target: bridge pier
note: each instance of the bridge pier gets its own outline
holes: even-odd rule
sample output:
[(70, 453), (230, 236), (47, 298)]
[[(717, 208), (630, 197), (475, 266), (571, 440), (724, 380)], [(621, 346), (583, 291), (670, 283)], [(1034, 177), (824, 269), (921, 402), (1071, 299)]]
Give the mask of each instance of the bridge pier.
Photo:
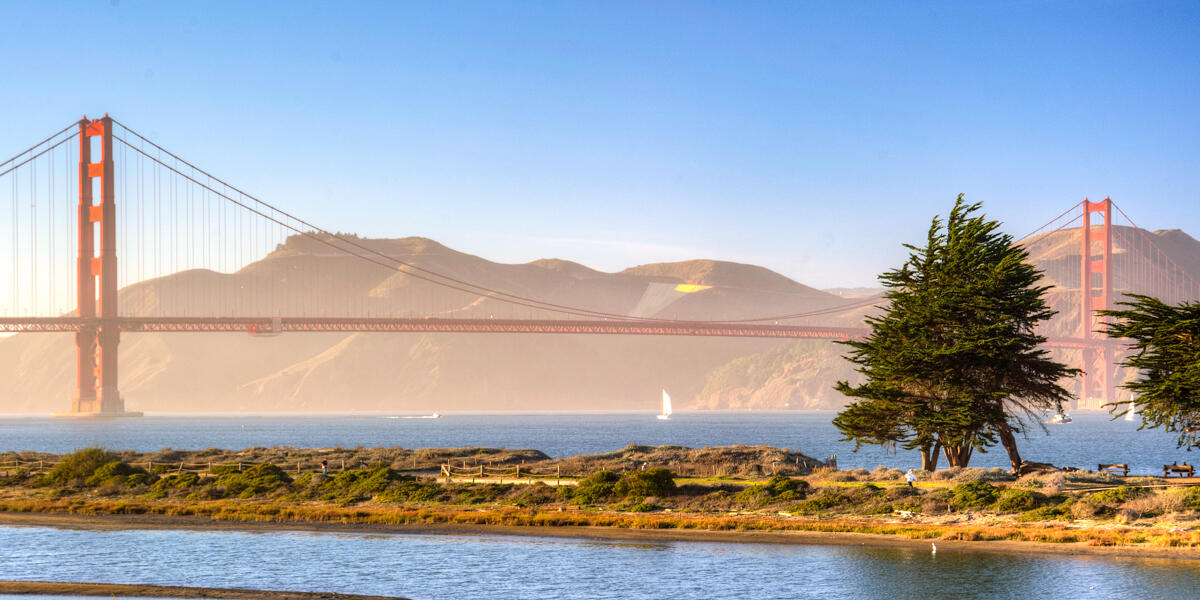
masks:
[[(1112, 351), (1106, 343), (1106, 335), (1098, 330), (1103, 323), (1096, 312), (1111, 309), (1113, 304), (1112, 257), (1112, 202), (1109, 197), (1100, 202), (1091, 202), (1085, 198), (1082, 203), (1083, 215), (1081, 233), (1080, 337), (1085, 340), (1095, 340), (1103, 343), (1098, 347), (1084, 348), (1081, 353), (1081, 377), (1078, 408), (1088, 410), (1103, 410), (1105, 405), (1115, 400), (1113, 380)], [(1103, 222), (1095, 227), (1100, 231), (1093, 231), (1092, 214), (1100, 214)]]
[[(79, 122), (79, 176), (77, 294), (77, 312), (83, 322), (76, 331), (76, 389), (70, 412), (53, 415), (63, 417), (126, 417), (143, 416), (140, 412), (126, 412), (118, 387), (118, 350), (120, 339), (120, 326), (117, 321), (118, 313), (117, 249), (114, 164), (113, 157), (112, 118), (106, 117), (90, 121), (86, 117)], [(100, 138), (100, 161), (92, 162), (92, 137)], [(100, 205), (94, 204), (96, 179), (99, 183)], [(97, 233), (99, 238), (99, 255), (96, 246)]]

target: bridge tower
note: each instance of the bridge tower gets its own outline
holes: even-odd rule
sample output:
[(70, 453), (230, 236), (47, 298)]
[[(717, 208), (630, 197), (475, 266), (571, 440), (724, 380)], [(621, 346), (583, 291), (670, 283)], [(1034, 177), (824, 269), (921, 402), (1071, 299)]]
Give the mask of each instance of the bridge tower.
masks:
[[(1088, 344), (1081, 350), (1083, 371), (1081, 379), (1078, 409), (1099, 409), (1114, 399), (1112, 360), (1112, 351), (1104, 334), (1097, 332), (1101, 322), (1095, 311), (1111, 309), (1113, 299), (1112, 280), (1112, 202), (1110, 198), (1097, 202), (1091, 202), (1085, 198), (1083, 202), (1080, 301), (1080, 338), (1101, 343)], [(1101, 215), (1102, 223), (1094, 225), (1091, 218), (1095, 214)]]
[[(112, 118), (106, 117), (89, 121), (86, 117), (79, 122), (79, 178), (77, 288), (77, 312), (83, 323), (76, 332), (76, 391), (72, 401), (71, 412), (55, 416), (104, 417), (141, 416), (141, 413), (126, 412), (117, 385), (120, 326), (117, 321), (118, 311), (115, 186), (113, 155)], [(92, 162), (94, 137), (99, 143), (99, 162)], [(100, 203), (94, 204), (98, 191)]]

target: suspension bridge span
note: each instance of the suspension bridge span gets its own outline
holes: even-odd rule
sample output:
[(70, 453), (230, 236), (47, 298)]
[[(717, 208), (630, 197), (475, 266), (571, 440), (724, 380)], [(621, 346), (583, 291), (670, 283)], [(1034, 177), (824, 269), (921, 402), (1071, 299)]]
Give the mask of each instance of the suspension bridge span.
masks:
[[(129, 416), (117, 384), (121, 335), (130, 333), (239, 332), (262, 336), (304, 332), (367, 332), (645, 335), (847, 340), (867, 335), (864, 327), (845, 326), (846, 315), (858, 315), (883, 301), (877, 296), (807, 310), (719, 320), (672, 319), (611, 312), (600, 304), (584, 305), (535, 297), (503, 282), (480, 282), (410, 260), (353, 235), (331, 232), (239, 189), (108, 116), (75, 122), (0, 164), (0, 195), (7, 193), (11, 204), (11, 265), (2, 265), (12, 286), (11, 302), (0, 317), (0, 333), (71, 333), (75, 340), (75, 391), (67, 416)], [(1078, 257), (1066, 253), (1042, 266), (1053, 289), (1072, 298), (1075, 327), (1063, 335), (1047, 335), (1047, 346), (1072, 352), (1084, 373), (1077, 384), (1080, 408), (1097, 408), (1113, 400), (1119, 344), (1099, 334), (1096, 311), (1111, 308), (1123, 293), (1147, 293), (1171, 301), (1200, 299), (1200, 285), (1188, 270), (1176, 264), (1155, 236), (1139, 228), (1109, 198), (1096, 203), (1085, 199), (1017, 243), (1056, 243), (1079, 223)], [(416, 283), (401, 303), (377, 294), (340, 294), (339, 273), (349, 269), (382, 269)], [(421, 290), (445, 289), (472, 300), (470, 310), (421, 304)], [(325, 269), (299, 269), (287, 261), (289, 249), (296, 245), (329, 264)], [(249, 269), (265, 269), (269, 287), (228, 276)], [(182, 274), (193, 282), (184, 289), (148, 285)], [(282, 258), (264, 267), (254, 262), (270, 253)], [(465, 310), (469, 316), (442, 316)]]

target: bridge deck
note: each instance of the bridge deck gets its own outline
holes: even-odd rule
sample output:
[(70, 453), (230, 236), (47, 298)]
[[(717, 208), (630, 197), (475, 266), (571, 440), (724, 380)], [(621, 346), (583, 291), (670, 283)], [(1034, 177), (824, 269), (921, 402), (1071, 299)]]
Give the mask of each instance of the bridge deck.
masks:
[[(121, 317), (111, 320), (70, 317), (42, 318), (38, 317), (10, 318), (0, 318), (0, 333), (66, 333), (113, 324), (126, 333), (179, 332), (244, 333), (267, 335), (291, 332), (341, 332), (583, 334), (735, 337), (848, 340), (862, 338), (870, 332), (867, 328), (795, 325), (643, 320), (560, 320), (407, 318), (209, 317), (161, 317), (157, 318)], [(1063, 348), (1090, 348), (1105, 344), (1120, 344), (1115, 340), (1060, 337), (1048, 339), (1047, 346)]]

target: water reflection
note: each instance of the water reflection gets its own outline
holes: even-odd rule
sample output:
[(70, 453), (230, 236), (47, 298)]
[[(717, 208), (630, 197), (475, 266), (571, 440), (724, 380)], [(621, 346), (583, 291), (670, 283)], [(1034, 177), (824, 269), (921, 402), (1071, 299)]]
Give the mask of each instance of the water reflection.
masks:
[(1194, 561), (980, 553), (940, 549), (935, 556), (925, 547), (885, 548), (854, 546), (617, 541), (482, 535), (396, 535), (299, 532), (95, 531), (34, 527), (0, 527), (0, 559), (7, 579), (95, 581), (219, 587), (247, 587), (406, 596), (417, 600), (472, 597), (537, 598), (1026, 598), (1043, 595), (1062, 598), (1195, 598), (1200, 568)]

